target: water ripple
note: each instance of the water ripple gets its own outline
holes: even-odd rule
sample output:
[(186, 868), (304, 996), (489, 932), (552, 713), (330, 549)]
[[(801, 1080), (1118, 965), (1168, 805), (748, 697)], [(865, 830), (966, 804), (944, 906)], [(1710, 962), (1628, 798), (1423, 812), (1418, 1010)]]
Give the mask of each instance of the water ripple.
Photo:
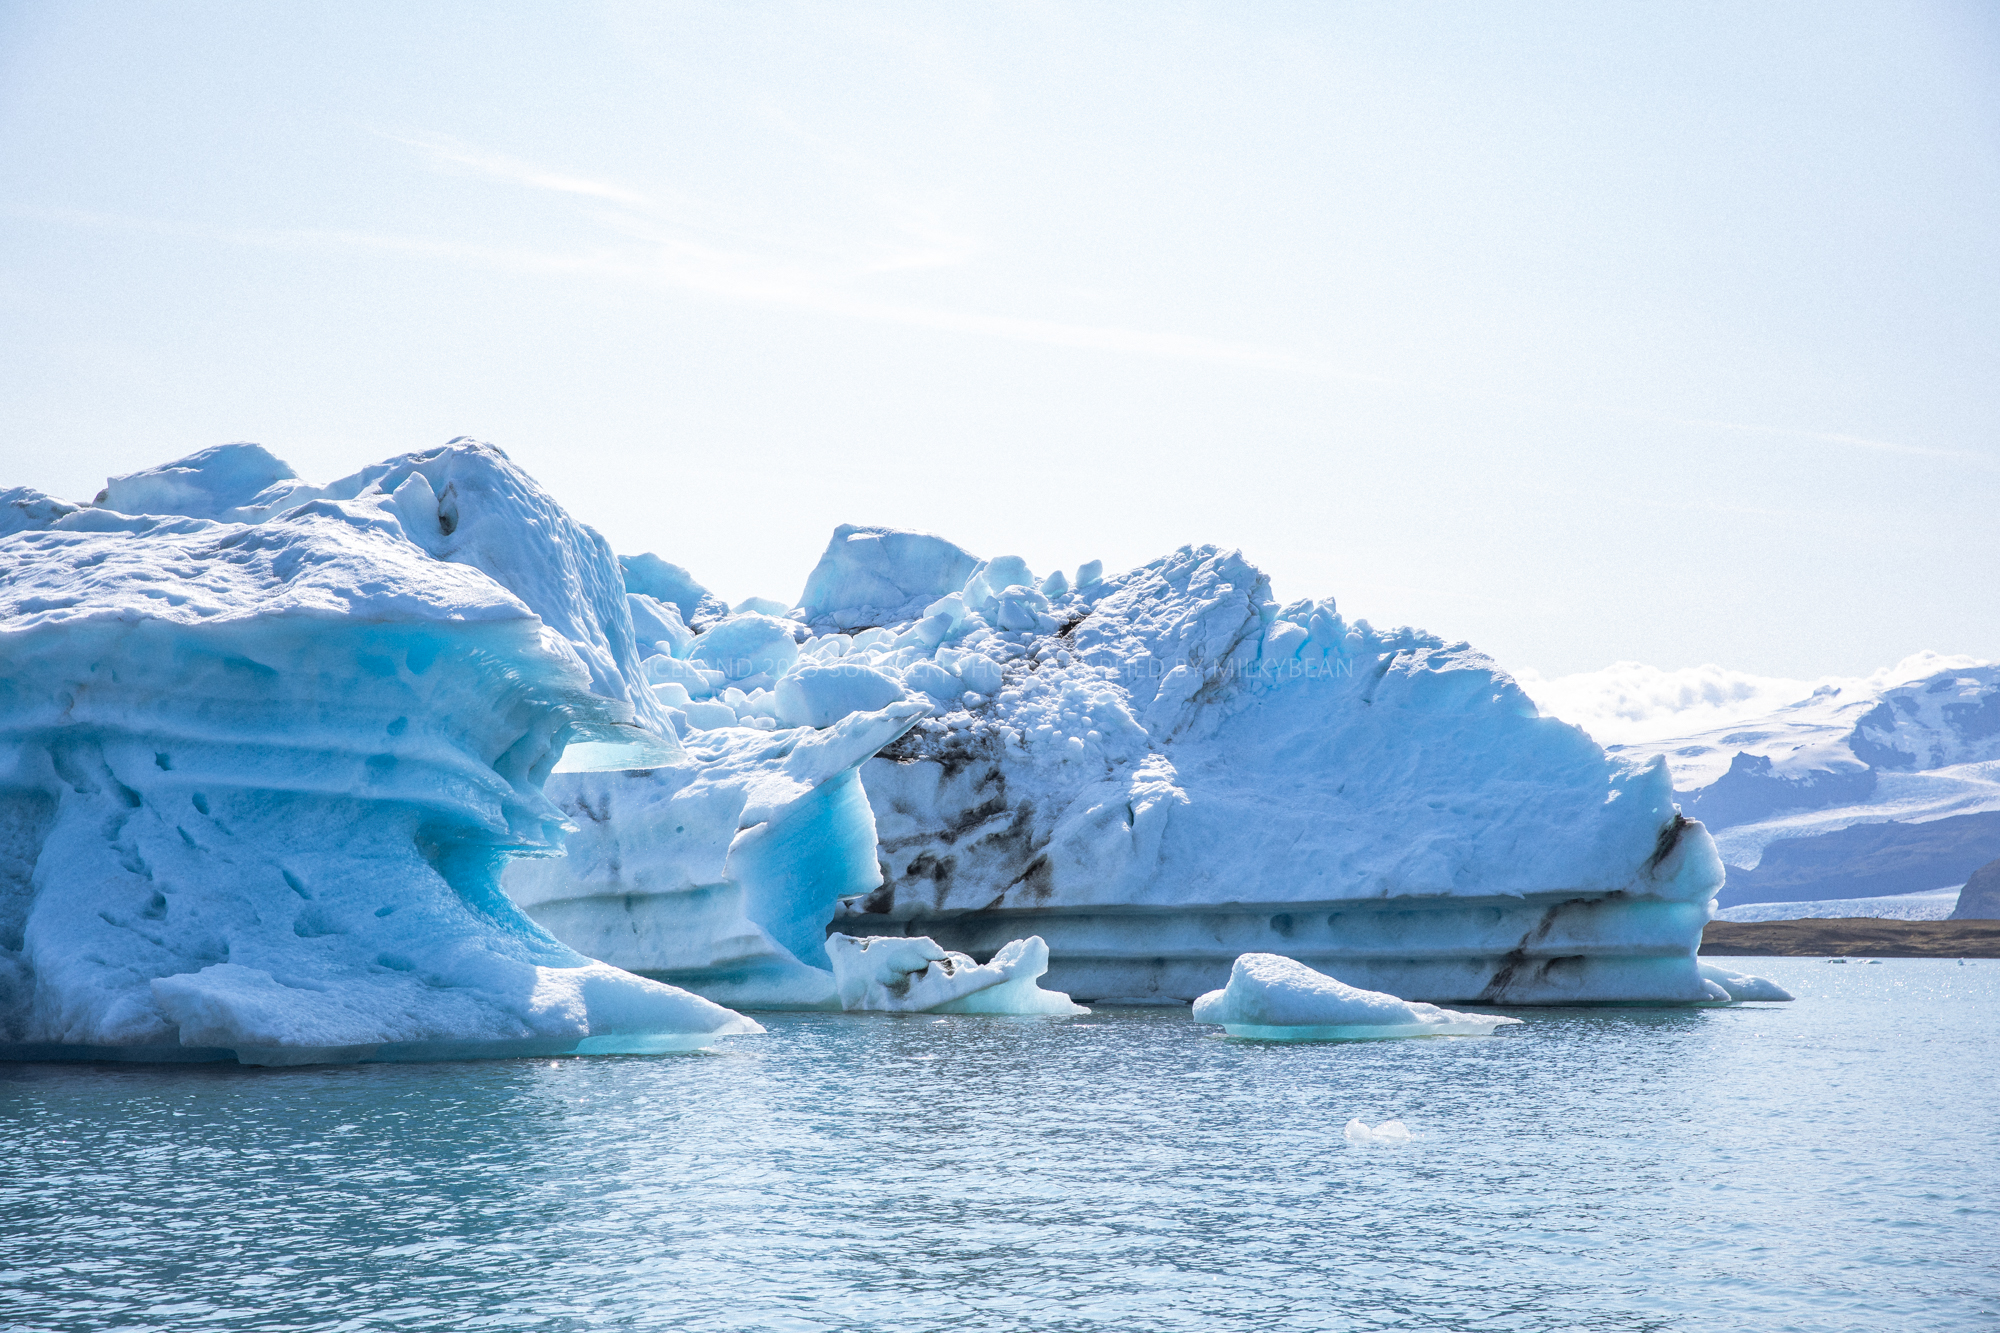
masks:
[[(1518, 1011), (1528, 1024), (1490, 1039), (1303, 1046), (1226, 1043), (1178, 1011), (1114, 1010), (1074, 1020), (782, 1015), (718, 1055), (279, 1070), (27, 1065), (0, 1068), (0, 1327), (28, 1330), (895, 1330), (1716, 1330), (1951, 1329), (2000, 1320), (2000, 1121), (1990, 1083), (2000, 1050), (2000, 966), (1900, 961), (1863, 971), (1774, 959), (1758, 966), (1801, 994), (1798, 1004), (1724, 1010)], [(1403, 1118), (1421, 1137), (1408, 1147), (1346, 1145), (1340, 1129), (1353, 1118)]]

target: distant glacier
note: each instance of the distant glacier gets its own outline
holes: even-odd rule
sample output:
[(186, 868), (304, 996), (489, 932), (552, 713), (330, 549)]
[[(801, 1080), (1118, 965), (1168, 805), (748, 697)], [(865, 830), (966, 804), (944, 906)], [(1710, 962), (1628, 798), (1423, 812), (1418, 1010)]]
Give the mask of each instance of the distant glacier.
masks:
[(1958, 906), (1962, 885), (1943, 889), (1897, 895), (1847, 899), (1752, 903), (1721, 909), (1717, 919), (1736, 923), (1829, 918), (1865, 918), (1895, 920), (1929, 921), (1950, 919)]

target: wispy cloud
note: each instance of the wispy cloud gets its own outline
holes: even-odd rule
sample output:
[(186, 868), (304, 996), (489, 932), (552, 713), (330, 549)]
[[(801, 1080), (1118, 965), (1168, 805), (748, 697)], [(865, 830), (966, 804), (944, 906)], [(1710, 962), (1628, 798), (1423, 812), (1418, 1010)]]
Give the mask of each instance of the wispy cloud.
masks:
[(95, 212), (31, 210), (37, 216), (108, 230), (148, 232), (272, 250), (393, 254), (536, 275), (581, 277), (691, 291), (723, 299), (798, 309), (837, 316), (1028, 343), (1361, 380), (1372, 378), (1341, 372), (1322, 361), (1281, 348), (1192, 335), (982, 313), (876, 298), (850, 289), (825, 270), (751, 252), (734, 251), (662, 234), (644, 251), (613, 247), (596, 250), (556, 251), (337, 229), (289, 228), (228, 228), (129, 218)]
[(937, 203), (900, 190), (891, 176), (804, 128), (786, 122), (794, 139), (810, 147), (853, 194), (862, 225), (843, 230), (793, 219), (779, 221), (715, 201), (658, 193), (488, 150), (441, 135), (378, 133), (440, 171), (467, 172), (506, 186), (569, 197), (594, 207), (589, 217), (603, 239), (597, 246), (557, 250), (333, 229), (226, 229), (87, 214), (11, 209), (93, 226), (191, 236), (262, 248), (360, 251), (412, 256), (525, 273), (582, 277), (699, 293), (716, 299), (808, 311), (845, 318), (1045, 346), (1156, 358), (1295, 375), (1563, 413), (1831, 445), (1993, 468), (1993, 460), (1963, 451), (1843, 433), (1685, 416), (1589, 403), (1544, 401), (1457, 384), (1422, 383), (1358, 371), (1316, 353), (1273, 344), (1043, 317), (997, 314), (883, 295), (881, 279), (917, 271), (969, 265), (986, 247), (972, 230), (952, 223)]
[(1987, 460), (1968, 452), (1865, 437), (1846, 433), (1824, 432), (1792, 428), (1781, 428), (1703, 418), (1677, 418), (1680, 424), (1724, 432), (1771, 436), (1782, 436), (1882, 452), (1985, 464)]
[(409, 137), (383, 133), (383, 137), (412, 149), (435, 163), (462, 168), (495, 181), (530, 188), (589, 197), (643, 208), (651, 203), (646, 196), (614, 184), (551, 169), (513, 157), (475, 149), (444, 136), (429, 135)]
[[(721, 211), (677, 200), (663, 200), (628, 187), (465, 146), (443, 137), (383, 135), (441, 166), (468, 169), (505, 184), (602, 200), (622, 207), (596, 219), (605, 232), (626, 242), (594, 251), (554, 255), (471, 246), (433, 248), (428, 244), (331, 232), (291, 232), (270, 238), (280, 243), (319, 242), (424, 254), (543, 272), (591, 273), (609, 279), (690, 290), (725, 299), (786, 307), (863, 320), (1029, 343), (1342, 378), (1368, 379), (1286, 348), (1202, 336), (962, 310), (875, 295), (867, 279), (887, 274), (964, 265), (983, 248), (970, 232), (948, 224), (936, 210), (897, 196), (878, 181), (869, 182), (879, 225), (857, 240), (837, 241), (824, 236), (777, 237), (772, 228), (741, 219), (727, 233), (750, 244), (725, 244), (713, 222), (689, 226), (686, 214)], [(876, 173), (801, 129), (796, 133), (852, 175)]]

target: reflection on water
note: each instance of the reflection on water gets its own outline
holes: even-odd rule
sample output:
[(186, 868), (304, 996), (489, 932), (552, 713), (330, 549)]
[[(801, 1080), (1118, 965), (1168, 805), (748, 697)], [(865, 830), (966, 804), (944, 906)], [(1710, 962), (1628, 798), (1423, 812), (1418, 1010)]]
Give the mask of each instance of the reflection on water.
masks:
[[(1800, 1001), (1723, 1010), (1514, 1011), (1528, 1023), (1490, 1038), (1285, 1047), (1224, 1042), (1177, 1011), (1109, 1010), (1081, 1020), (780, 1014), (718, 1055), (279, 1070), (0, 1065), (0, 1327), (29, 1329), (1042, 1330), (1263, 1329), (1958, 1329), (2000, 1320), (2000, 1109), (1996, 1109), (2000, 963), (1892, 962), (1872, 969), (1759, 959)], [(1399, 1116), (1421, 1137), (1409, 1147), (1347, 1145), (1341, 1128)]]

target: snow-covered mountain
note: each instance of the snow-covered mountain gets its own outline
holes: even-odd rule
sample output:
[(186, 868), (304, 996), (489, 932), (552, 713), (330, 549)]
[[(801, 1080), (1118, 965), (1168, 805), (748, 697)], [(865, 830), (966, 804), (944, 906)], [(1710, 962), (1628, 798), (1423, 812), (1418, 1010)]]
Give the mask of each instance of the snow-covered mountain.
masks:
[(1601, 673), (1546, 682), (1530, 675), (1522, 682), (1546, 709), (1582, 722), (1614, 754), (1664, 759), (1674, 772), (1677, 799), (1684, 813), (1710, 827), (1729, 870), (1721, 905), (1868, 896), (1923, 891), (1961, 884), (1974, 869), (2000, 856), (2000, 665), (1924, 654), (1862, 680), (1764, 681), (1709, 667), (1669, 674), (1625, 663)]

